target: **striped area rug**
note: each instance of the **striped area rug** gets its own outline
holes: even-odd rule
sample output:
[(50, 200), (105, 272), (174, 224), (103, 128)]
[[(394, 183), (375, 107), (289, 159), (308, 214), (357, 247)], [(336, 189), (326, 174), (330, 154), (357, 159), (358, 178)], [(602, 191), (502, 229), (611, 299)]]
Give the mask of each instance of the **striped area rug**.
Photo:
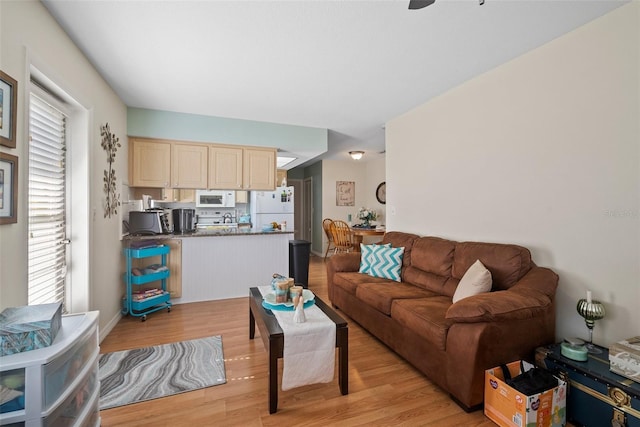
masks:
[(144, 401), (226, 383), (226, 379), (221, 336), (210, 337), (150, 347), (102, 354), (99, 359), (100, 398), (99, 405), (101, 410)]

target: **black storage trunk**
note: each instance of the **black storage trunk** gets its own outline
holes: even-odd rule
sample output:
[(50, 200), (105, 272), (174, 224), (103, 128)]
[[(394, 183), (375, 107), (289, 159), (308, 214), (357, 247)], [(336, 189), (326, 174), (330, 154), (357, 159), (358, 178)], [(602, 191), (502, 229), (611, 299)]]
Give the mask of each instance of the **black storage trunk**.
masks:
[(536, 364), (551, 371), (568, 382), (567, 405), (567, 420), (576, 426), (595, 427), (621, 426), (634, 427), (640, 427), (640, 384), (609, 371), (608, 349), (597, 347), (603, 352), (599, 354), (589, 354), (587, 362), (580, 362), (569, 359), (561, 355), (560, 344), (550, 346), (538, 348), (536, 352)]

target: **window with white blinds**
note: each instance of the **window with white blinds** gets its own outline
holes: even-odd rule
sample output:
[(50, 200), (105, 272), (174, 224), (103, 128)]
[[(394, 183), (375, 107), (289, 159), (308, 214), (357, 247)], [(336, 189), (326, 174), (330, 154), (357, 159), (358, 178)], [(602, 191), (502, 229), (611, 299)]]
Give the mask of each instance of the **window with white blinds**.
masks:
[(29, 237), (28, 250), (28, 301), (29, 305), (58, 302), (65, 304), (66, 270), (66, 179), (66, 117), (61, 111), (32, 93), (30, 97), (29, 122), (29, 167), (28, 190)]

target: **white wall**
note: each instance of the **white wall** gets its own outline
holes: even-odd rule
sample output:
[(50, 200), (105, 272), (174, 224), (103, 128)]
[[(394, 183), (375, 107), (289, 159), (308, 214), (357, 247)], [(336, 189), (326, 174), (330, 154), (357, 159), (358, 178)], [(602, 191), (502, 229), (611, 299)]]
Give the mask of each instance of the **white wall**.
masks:
[(88, 112), (90, 125), (88, 137), (83, 135), (86, 139), (88, 158), (72, 160), (84, 162), (90, 174), (85, 178), (90, 184), (86, 210), (92, 213), (87, 227), (79, 232), (89, 235), (89, 251), (83, 255), (89, 258), (89, 310), (100, 310), (100, 326), (102, 338), (109, 323), (119, 318), (120, 299), (123, 292), (121, 273), (122, 258), (119, 237), (120, 222), (118, 217), (103, 219), (103, 202), (102, 179), (103, 171), (108, 167), (106, 154), (101, 147), (100, 126), (108, 122), (112, 130), (120, 139), (122, 146), (117, 153), (115, 166), (119, 184), (127, 175), (126, 107), (62, 30), (39, 1), (0, 1), (0, 68), (18, 81), (18, 104), (17, 149), (1, 147), (2, 151), (19, 157), (18, 223), (0, 227), (0, 308), (27, 304), (27, 207), (26, 190), (27, 186), (28, 132), (28, 96), (29, 66), (33, 63), (53, 81), (82, 105)]
[[(379, 222), (384, 222), (385, 216), (385, 206), (377, 202), (375, 192), (378, 184), (385, 180), (385, 158), (383, 156), (365, 161), (345, 160), (322, 160), (322, 218), (328, 218), (348, 221), (348, 215), (352, 214), (352, 223), (356, 224), (360, 222), (357, 218), (357, 213), (360, 207), (364, 207), (376, 210), (379, 216)], [(355, 206), (336, 206), (336, 181), (355, 181)], [(323, 255), (327, 244), (327, 238), (323, 233)], [(371, 239), (367, 238), (366, 243)]]
[(554, 269), (560, 277), (557, 299), (557, 336), (589, 336), (583, 320), (576, 314), (576, 303), (590, 288), (595, 298), (605, 302), (608, 316), (595, 324), (594, 341), (603, 345), (638, 334), (640, 327), (640, 137), (640, 88), (640, 4), (636, 1), (466, 83), (453, 90), (387, 123), (388, 228), (456, 239), (516, 243), (530, 248), (536, 264)]
[(364, 184), (365, 196), (365, 207), (375, 209), (378, 214), (377, 222), (380, 224), (385, 224), (386, 220), (386, 205), (378, 202), (376, 196), (376, 191), (379, 184), (386, 181), (386, 160), (384, 155), (371, 160), (366, 163), (366, 180)]

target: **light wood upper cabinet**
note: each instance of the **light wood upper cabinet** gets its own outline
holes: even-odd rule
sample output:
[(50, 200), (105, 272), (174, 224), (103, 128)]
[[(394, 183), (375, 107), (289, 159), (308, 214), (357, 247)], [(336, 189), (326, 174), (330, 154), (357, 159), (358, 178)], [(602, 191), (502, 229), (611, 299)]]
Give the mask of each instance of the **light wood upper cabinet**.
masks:
[(235, 192), (235, 198), (236, 204), (241, 203), (248, 203), (248, 191), (244, 190), (240, 190)]
[(244, 148), (243, 163), (243, 187), (248, 190), (274, 190), (276, 186), (275, 184), (276, 174), (276, 149)]
[(183, 196), (169, 189), (212, 189), (235, 190), (274, 190), (276, 186), (276, 148), (269, 148), (210, 144), (129, 137), (129, 182), (130, 187), (161, 188), (165, 189), (165, 201), (176, 201)]
[(208, 187), (210, 189), (241, 189), (243, 176), (243, 148), (220, 146), (209, 146), (209, 156)]
[(170, 186), (171, 170), (171, 143), (162, 141), (144, 140), (141, 139), (129, 138), (129, 173), (130, 181), (129, 185), (133, 187), (145, 187), (164, 188)]
[(171, 169), (171, 183), (170, 187), (175, 188), (201, 189), (207, 187), (208, 165), (208, 147), (205, 145), (185, 144), (173, 142), (172, 146)]

